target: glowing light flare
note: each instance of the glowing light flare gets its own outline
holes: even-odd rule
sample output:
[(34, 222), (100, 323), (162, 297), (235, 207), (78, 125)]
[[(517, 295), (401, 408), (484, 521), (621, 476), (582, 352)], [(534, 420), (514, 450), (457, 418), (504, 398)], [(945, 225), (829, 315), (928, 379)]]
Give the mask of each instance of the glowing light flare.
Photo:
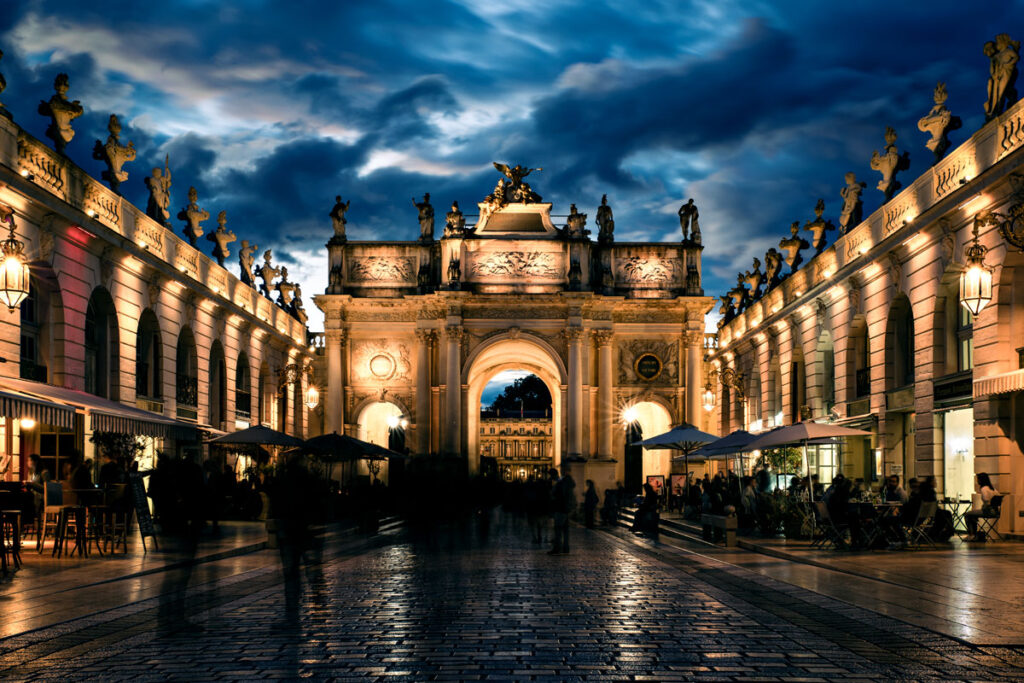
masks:
[(320, 393), (314, 384), (310, 384), (305, 393), (305, 406), (310, 410), (314, 410), (319, 403), (320, 397)]
[(20, 428), (23, 430), (30, 430), (34, 429), (37, 423), (35, 419), (27, 417), (20, 418)]
[(623, 423), (627, 426), (631, 425), (637, 422), (639, 418), (639, 413), (636, 407), (631, 405), (626, 407), (622, 410), (621, 416)]

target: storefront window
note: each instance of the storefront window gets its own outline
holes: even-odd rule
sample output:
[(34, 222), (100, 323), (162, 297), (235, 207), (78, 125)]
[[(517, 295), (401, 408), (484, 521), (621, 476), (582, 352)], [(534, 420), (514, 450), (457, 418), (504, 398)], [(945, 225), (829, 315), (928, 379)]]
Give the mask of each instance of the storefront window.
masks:
[(970, 496), (974, 489), (974, 457), (973, 408), (968, 407), (949, 411), (942, 414), (944, 434), (944, 494), (949, 497), (955, 497), (960, 500)]
[(825, 445), (811, 445), (807, 447), (807, 458), (809, 470), (812, 474), (816, 473), (819, 477), (820, 483), (827, 486), (834, 478), (838, 471), (838, 446), (831, 444)]

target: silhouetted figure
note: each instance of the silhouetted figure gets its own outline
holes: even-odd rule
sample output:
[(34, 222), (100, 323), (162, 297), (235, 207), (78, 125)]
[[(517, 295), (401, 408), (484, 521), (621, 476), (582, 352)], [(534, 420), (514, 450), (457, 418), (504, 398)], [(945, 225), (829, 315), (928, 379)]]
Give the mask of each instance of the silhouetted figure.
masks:
[(553, 547), (549, 554), (560, 555), (569, 553), (569, 516), (575, 506), (575, 483), (568, 471), (565, 467), (562, 476), (558, 479), (558, 471), (553, 468), (548, 472), (554, 481), (552, 492), (552, 506), (554, 525)]
[(593, 480), (586, 480), (586, 490), (584, 496), (584, 518), (586, 528), (591, 529), (595, 527), (595, 514), (599, 500), (594, 484)]

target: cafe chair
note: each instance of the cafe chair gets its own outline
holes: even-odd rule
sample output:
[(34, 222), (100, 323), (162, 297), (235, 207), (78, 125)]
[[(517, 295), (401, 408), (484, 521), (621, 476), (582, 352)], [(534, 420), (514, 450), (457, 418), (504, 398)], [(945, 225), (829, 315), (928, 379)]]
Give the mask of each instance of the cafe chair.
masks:
[(924, 543), (926, 543), (934, 549), (935, 545), (930, 535), (931, 528), (934, 524), (938, 508), (938, 502), (922, 502), (915, 520), (910, 524), (905, 526), (906, 531), (909, 544), (919, 547)]
[(819, 521), (819, 525), (823, 533), (823, 539), (820, 547), (826, 548), (830, 545), (837, 550), (847, 548), (847, 542), (845, 537), (846, 525), (836, 525), (833, 520), (828, 511), (827, 505), (821, 501), (815, 501), (814, 504)]
[(55, 544), (57, 541), (57, 535), (61, 517), (61, 512), (64, 506), (63, 490), (60, 481), (45, 481), (43, 491), (43, 507), (40, 519), (36, 523), (37, 550), (41, 555), (46, 536), (51, 533)]
[(21, 528), (21, 510), (0, 510), (0, 571), (5, 575), (12, 570), (18, 570), (21, 566), (21, 558), (20, 553), (21, 541), (20, 536)]
[(1003, 500), (1003, 496), (997, 495), (991, 499), (988, 507), (989, 511), (978, 517), (977, 521), (978, 525), (977, 527), (978, 535), (987, 540), (991, 538), (995, 540), (1004, 540), (996, 528), (998, 524), (1001, 514), (1001, 507)]

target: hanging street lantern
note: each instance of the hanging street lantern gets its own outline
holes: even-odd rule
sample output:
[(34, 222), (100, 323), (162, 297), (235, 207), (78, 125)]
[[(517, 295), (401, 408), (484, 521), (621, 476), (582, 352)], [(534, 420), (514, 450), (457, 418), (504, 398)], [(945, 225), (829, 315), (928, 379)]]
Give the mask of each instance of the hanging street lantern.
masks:
[(13, 209), (1, 220), (9, 225), (9, 237), (0, 244), (0, 293), (0, 300), (12, 312), (28, 297), (30, 285), (30, 270), (24, 255), (24, 244), (15, 237), (15, 223)]
[(960, 297), (961, 303), (973, 316), (978, 316), (983, 308), (991, 301), (993, 288), (993, 271), (985, 265), (984, 258), (988, 249), (979, 242), (979, 228), (983, 225), (999, 225), (999, 216), (993, 212), (985, 210), (974, 217), (972, 244), (966, 248), (966, 264), (964, 272), (960, 275)]
[(713, 409), (715, 404), (715, 395), (710, 381), (705, 384), (704, 390), (702, 395), (703, 399), (703, 406), (706, 411), (710, 413)]
[(310, 383), (305, 394), (305, 406), (310, 410), (314, 410), (319, 403), (320, 395), (318, 390), (314, 384)]

